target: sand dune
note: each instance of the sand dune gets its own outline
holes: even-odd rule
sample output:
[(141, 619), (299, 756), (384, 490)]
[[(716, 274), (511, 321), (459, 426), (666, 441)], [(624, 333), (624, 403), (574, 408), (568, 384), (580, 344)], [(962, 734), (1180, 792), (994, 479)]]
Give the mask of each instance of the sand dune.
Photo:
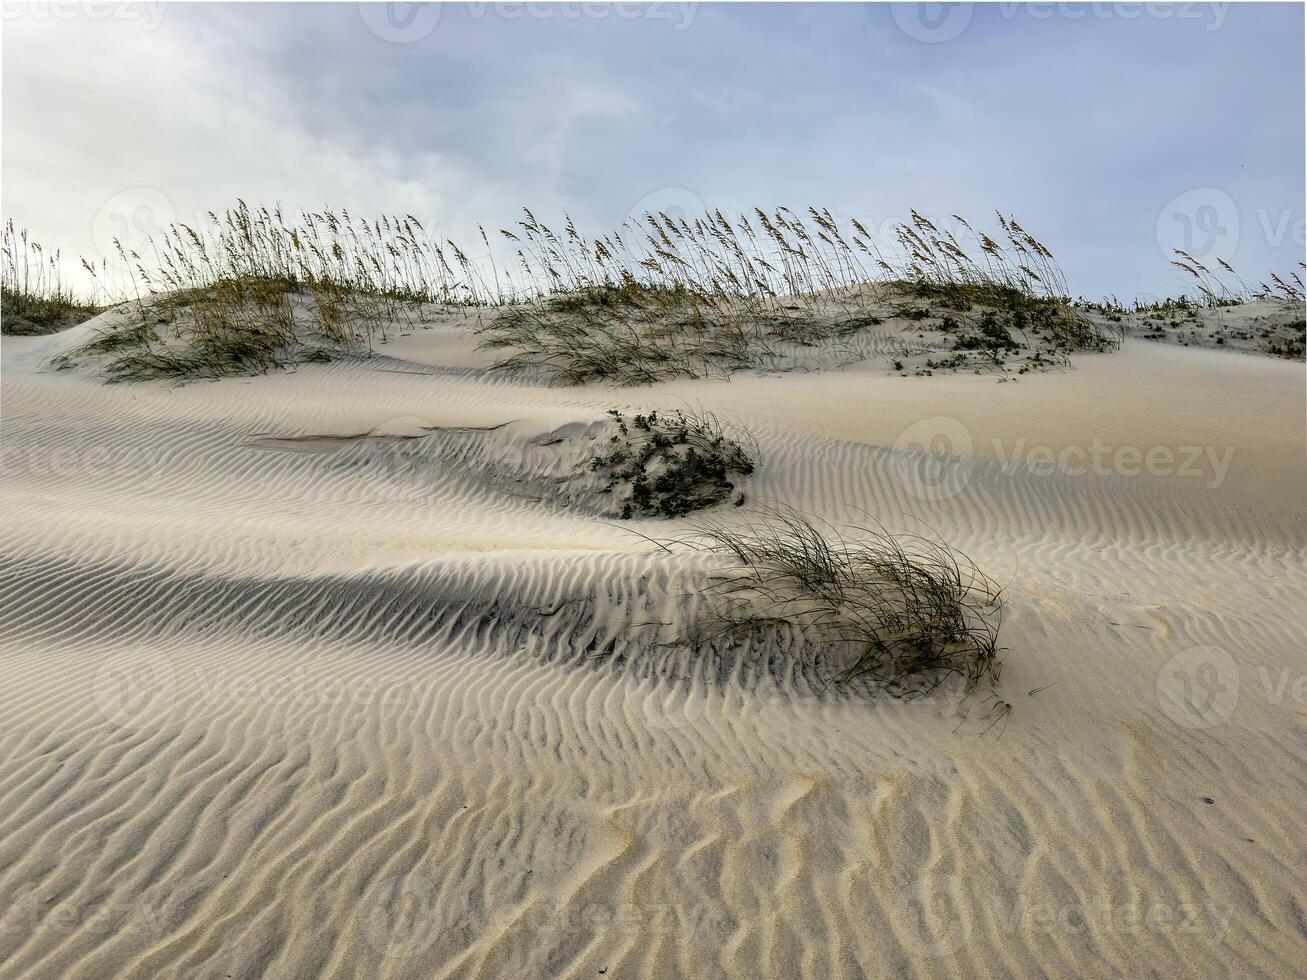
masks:
[[(6, 976), (711, 977), (1299, 975), (1307, 958), (1302, 835), (1307, 707), (1307, 509), (1303, 366), (1250, 355), (1127, 341), (1120, 353), (1077, 356), (1075, 368), (998, 384), (992, 376), (892, 377), (873, 360), (836, 370), (669, 383), (638, 389), (554, 388), (491, 377), (459, 317), (381, 346), (382, 357), (188, 385), (105, 385), (90, 372), (44, 366), (91, 328), (4, 342), (0, 584), (0, 973)], [(665, 521), (603, 521), (561, 482), (585, 451), (574, 441), (608, 411), (689, 406), (720, 412), (757, 436), (761, 464), (740, 483), (749, 500), (791, 505), (835, 523), (870, 517), (894, 528), (932, 528), (1008, 588), (998, 691), (912, 703), (832, 695), (799, 669), (645, 655), (635, 623), (678, 618), (694, 560), (662, 556), (634, 532), (664, 534)]]

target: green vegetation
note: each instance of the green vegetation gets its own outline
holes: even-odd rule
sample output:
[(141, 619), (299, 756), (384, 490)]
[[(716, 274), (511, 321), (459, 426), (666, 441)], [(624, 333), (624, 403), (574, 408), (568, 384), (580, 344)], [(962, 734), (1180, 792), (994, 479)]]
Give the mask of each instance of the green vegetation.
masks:
[(415, 217), (354, 220), (345, 212), (304, 212), (292, 223), (280, 209), (254, 208), (242, 203), (220, 215), (212, 212), (199, 230), (183, 223), (169, 227), (151, 245), (156, 261), (149, 266), (118, 243), (120, 259), (131, 271), (131, 298), (122, 305), (118, 323), (109, 329), (122, 337), (101, 337), (73, 352), (72, 357), (115, 355), (104, 364), (107, 379), (194, 378), (261, 373), (288, 365), (366, 353), (375, 339), (420, 317), (424, 303), (477, 303), (484, 298), (450, 265), (442, 248), (427, 238)]
[(717, 210), (692, 219), (649, 213), (600, 238), (583, 237), (569, 218), (558, 232), (524, 210), (525, 219), (499, 233), (515, 254), (509, 269), (497, 262), (484, 229), (473, 253), (428, 233), (413, 216), (366, 219), (331, 209), (292, 215), (239, 201), (234, 208), (164, 229), (140, 254), (116, 243), (128, 294), (113, 330), (129, 332), (122, 343), (91, 344), (73, 355), (103, 357), (108, 378), (206, 377), (267, 371), (293, 363), (367, 353), (379, 338), (429, 317), (432, 307), (464, 306), (486, 311), (481, 347), (505, 352), (494, 367), (563, 384), (600, 383), (627, 385), (792, 365), (803, 350), (816, 348), (826, 364), (859, 356), (854, 338), (893, 317), (930, 319), (942, 311), (955, 335), (949, 366), (1001, 367), (1026, 350), (1025, 369), (1064, 362), (1071, 351), (1109, 349), (1118, 339), (1068, 301), (1064, 279), (1050, 251), (1013, 218), (1000, 215), (994, 237), (955, 215), (951, 231), (916, 213), (893, 230), (894, 247), (882, 252), (864, 225), (809, 206), (804, 216), (784, 207), (729, 219)]
[(1263, 338), (1269, 338), (1265, 349), (1268, 353), (1281, 358), (1297, 360), (1303, 360), (1307, 352), (1307, 320), (1300, 319), (1287, 326), (1288, 336), (1272, 337), (1269, 331), (1263, 331)]
[[(621, 496), (621, 517), (678, 517), (726, 501), (736, 489), (731, 474), (747, 475), (752, 473), (757, 452), (756, 443), (741, 430), (732, 430), (732, 439), (715, 415), (698, 416), (679, 411), (671, 415), (654, 413), (633, 415), (629, 425), (620, 410), (609, 410), (618, 428), (603, 451), (592, 456), (587, 465), (590, 470), (608, 477), (603, 492), (618, 492)], [(737, 505), (743, 502), (742, 494), (736, 500)]]
[(895, 297), (923, 298), (976, 325), (983, 342), (973, 344), (965, 332), (957, 350), (995, 352), (993, 340), (1011, 330), (1037, 338), (1038, 350), (1064, 357), (1069, 350), (1107, 350), (1117, 342), (1068, 302), (1064, 280), (1049, 251), (1014, 220), (999, 216), (1004, 246), (955, 215), (971, 248), (917, 213), (895, 232), (903, 257), (891, 263), (856, 219), (842, 226), (826, 210), (808, 209), (806, 219), (784, 207), (731, 221), (716, 211), (690, 221), (656, 213), (626, 224), (620, 233), (591, 241), (580, 236), (570, 221), (560, 236), (528, 213), (518, 233), (502, 232), (519, 245), (520, 266), (549, 289), (536, 299), (501, 310), (483, 330), (483, 348), (511, 352), (495, 366), (503, 371), (535, 372), (556, 383), (642, 384), (670, 378), (703, 376), (782, 363), (787, 351), (835, 342), (882, 322), (886, 315), (919, 320), (933, 315), (928, 307), (893, 305)]

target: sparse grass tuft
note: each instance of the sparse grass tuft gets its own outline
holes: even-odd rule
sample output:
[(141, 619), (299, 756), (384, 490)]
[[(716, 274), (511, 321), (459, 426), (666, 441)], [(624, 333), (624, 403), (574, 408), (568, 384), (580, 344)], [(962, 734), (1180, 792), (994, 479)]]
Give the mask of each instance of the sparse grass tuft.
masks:
[[(1189, 275), (1198, 290), (1201, 304), (1213, 308), (1260, 300), (1280, 299), (1296, 303), (1303, 303), (1305, 298), (1303, 279), (1295, 272), (1289, 272), (1287, 281), (1275, 274), (1270, 275), (1271, 285), (1259, 281), (1255, 287), (1249, 286), (1227, 261), (1218, 258), (1216, 262), (1220, 269), (1213, 270), (1183, 249), (1175, 249), (1174, 254), (1178, 257), (1170, 263)], [(1300, 268), (1307, 268), (1307, 264), (1300, 263)]]
[(999, 674), (997, 638), (1002, 606), (1001, 590), (964, 556), (935, 539), (914, 535), (895, 535), (878, 526), (846, 528), (850, 535), (791, 510), (770, 510), (743, 524), (698, 523), (690, 536), (661, 544), (670, 550), (678, 545), (718, 556), (723, 562), (701, 594), (707, 611), (683, 639), (690, 644), (713, 644), (752, 638), (772, 642), (800, 659), (804, 666), (827, 672), (835, 682), (869, 681), (893, 695), (910, 696), (930, 691), (950, 677), (960, 678), (968, 691)]

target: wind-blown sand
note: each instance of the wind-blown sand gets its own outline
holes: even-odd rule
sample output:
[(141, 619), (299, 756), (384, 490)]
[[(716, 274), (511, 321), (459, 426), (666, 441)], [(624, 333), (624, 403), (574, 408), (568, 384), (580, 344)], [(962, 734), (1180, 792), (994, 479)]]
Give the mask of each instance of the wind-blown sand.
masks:
[[(551, 388), (490, 378), (459, 320), (392, 340), (376, 358), (188, 385), (104, 385), (90, 373), (42, 367), (90, 331), (4, 340), (0, 569), (0, 973), (7, 977), (500, 977), (1299, 976), (1307, 960), (1302, 814), (1307, 801), (1307, 511), (1303, 365), (1264, 357), (1128, 341), (1119, 353), (1075, 357), (1075, 368), (998, 384), (992, 376), (893, 377), (876, 361), (832, 371), (671, 383), (642, 389)], [(895, 528), (932, 528), (1007, 588), (1000, 690), (962, 708), (945, 699), (909, 705), (819, 696), (805, 677), (641, 658), (635, 634), (616, 637), (618, 657), (595, 663), (613, 624), (676, 615), (678, 568), (631, 531), (667, 533), (666, 522), (605, 522), (548, 496), (560, 468), (541, 435), (576, 432), (611, 409), (675, 408), (709, 408), (751, 429), (762, 451), (746, 497), (789, 505), (837, 523), (871, 517)]]

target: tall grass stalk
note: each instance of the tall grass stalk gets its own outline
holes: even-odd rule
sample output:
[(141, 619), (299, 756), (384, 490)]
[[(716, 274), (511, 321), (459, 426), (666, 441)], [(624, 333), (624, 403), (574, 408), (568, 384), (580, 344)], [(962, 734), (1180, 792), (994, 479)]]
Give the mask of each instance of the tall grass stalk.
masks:
[[(1069, 303), (1064, 277), (1049, 249), (1014, 218), (999, 214), (993, 236), (956, 215), (952, 231), (913, 211), (882, 248), (858, 219), (837, 220), (828, 209), (761, 208), (729, 218), (718, 209), (693, 218), (650, 212), (601, 237), (586, 237), (566, 214), (560, 228), (551, 227), (526, 208), (521, 221), (497, 234), (512, 261), (497, 261), (490, 235), (481, 226), (472, 250), (429, 230), (413, 215), (364, 218), (342, 209), (291, 213), (238, 201), (233, 208), (169, 226), (135, 250), (115, 241), (137, 325), (151, 322), (207, 353), (195, 364), (270, 366), (305, 349), (356, 349), (423, 315), (423, 307), (457, 305), (489, 310), (482, 337), (485, 348), (505, 351), (500, 369), (544, 371), (565, 384), (598, 379), (628, 383), (723, 372), (766, 363), (792, 347), (835, 343), (879, 321), (888, 303), (914, 296), (936, 300), (961, 317), (990, 307), (1013, 312), (1059, 351), (1108, 348), (1114, 341)], [(147, 359), (174, 357), (146, 337)], [(262, 350), (229, 357), (237, 340)]]
[[(1185, 250), (1175, 249), (1172, 265), (1184, 271), (1193, 281), (1203, 305), (1212, 308), (1235, 305), (1260, 300), (1283, 300), (1295, 303), (1303, 303), (1305, 298), (1303, 279), (1295, 272), (1288, 273), (1288, 281), (1275, 274), (1270, 275), (1271, 284), (1261, 281), (1252, 286), (1245, 282), (1227, 261), (1216, 258), (1218, 269), (1213, 270)], [(1300, 262), (1299, 267), (1307, 271), (1307, 264)]]
[(860, 221), (838, 222), (827, 209), (807, 208), (803, 215), (782, 207), (729, 219), (717, 210), (692, 219), (651, 212), (605, 237), (587, 240), (568, 219), (560, 232), (548, 227), (528, 209), (515, 229), (500, 232), (516, 248), (516, 263), (528, 288), (515, 293), (517, 304), (493, 317), (483, 332), (483, 347), (508, 351), (497, 367), (511, 371), (540, 370), (563, 384), (602, 380), (631, 383), (726, 372), (745, 366), (764, 364), (786, 346), (829, 343), (878, 322), (888, 300), (914, 296), (932, 299), (963, 317), (985, 308), (1006, 311), (1041, 335), (1057, 351), (1110, 348), (1117, 341), (1071, 305), (1064, 277), (1051, 252), (1014, 218), (999, 214), (994, 238), (955, 215), (959, 233), (943, 229), (916, 211), (893, 231), (897, 248), (883, 251)]
[(0, 331), (6, 334), (36, 334), (49, 333), (85, 320), (99, 312), (91, 301), (77, 295), (72, 288), (64, 283), (61, 272), (61, 256), (60, 251), (47, 249), (30, 237), (26, 229), (16, 228), (13, 220), (7, 220), (0, 235)]

